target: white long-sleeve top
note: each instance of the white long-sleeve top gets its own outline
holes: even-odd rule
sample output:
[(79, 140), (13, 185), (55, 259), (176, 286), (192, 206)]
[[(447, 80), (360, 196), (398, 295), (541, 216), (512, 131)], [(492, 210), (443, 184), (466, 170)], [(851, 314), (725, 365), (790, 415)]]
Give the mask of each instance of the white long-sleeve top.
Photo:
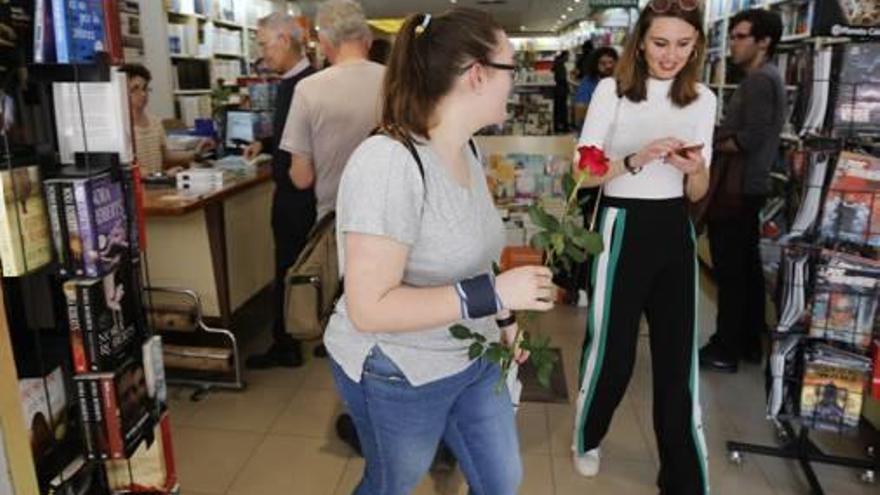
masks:
[[(677, 107), (668, 96), (673, 80), (648, 79), (647, 100), (635, 103), (624, 97), (618, 98), (616, 91), (616, 84), (614, 78), (606, 78), (599, 83), (592, 98), (578, 145), (592, 145), (601, 148), (610, 159), (621, 159), (632, 153), (636, 153), (653, 140), (670, 137), (678, 138), (689, 144), (703, 143), (702, 151), (708, 168), (712, 154), (712, 141), (716, 110), (716, 97), (706, 86), (698, 84), (699, 94), (697, 99), (685, 107)], [(683, 172), (659, 159), (645, 165), (642, 171), (635, 175), (627, 173), (613, 179), (605, 184), (605, 194), (610, 197), (652, 199), (666, 199), (684, 196)]]

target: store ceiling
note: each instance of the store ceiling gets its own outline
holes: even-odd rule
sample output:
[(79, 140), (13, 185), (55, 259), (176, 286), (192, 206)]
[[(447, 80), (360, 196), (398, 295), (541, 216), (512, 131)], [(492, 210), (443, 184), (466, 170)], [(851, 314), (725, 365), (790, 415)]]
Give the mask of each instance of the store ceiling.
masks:
[[(565, 25), (573, 20), (585, 17), (589, 9), (587, 0), (576, 1), (572, 0), (457, 0), (454, 5), (450, 0), (361, 0), (369, 18), (379, 18), (400, 17), (419, 12), (438, 14), (455, 5), (481, 8), (490, 12), (505, 28), (509, 33), (528, 32), (548, 32)], [(561, 19), (560, 15), (566, 15), (566, 19)]]

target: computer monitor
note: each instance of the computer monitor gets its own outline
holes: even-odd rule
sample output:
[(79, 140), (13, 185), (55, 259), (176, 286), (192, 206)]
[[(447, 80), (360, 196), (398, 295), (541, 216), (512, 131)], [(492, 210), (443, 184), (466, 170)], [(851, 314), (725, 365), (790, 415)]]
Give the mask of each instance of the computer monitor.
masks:
[(237, 110), (229, 110), (226, 114), (225, 143), (227, 148), (233, 149), (245, 146), (255, 140), (255, 125), (257, 116), (253, 111)]

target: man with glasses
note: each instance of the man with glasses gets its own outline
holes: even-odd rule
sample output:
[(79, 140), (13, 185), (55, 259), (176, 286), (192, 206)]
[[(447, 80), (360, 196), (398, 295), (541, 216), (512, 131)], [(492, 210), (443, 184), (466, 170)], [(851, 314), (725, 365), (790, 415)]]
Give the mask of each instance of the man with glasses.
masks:
[[(753, 9), (736, 14), (730, 21), (730, 49), (732, 62), (746, 74), (732, 96), (717, 137), (716, 152), (738, 155), (735, 160), (726, 160), (729, 165), (721, 180), (735, 184), (720, 183), (717, 190), (733, 191), (736, 201), (716, 202), (711, 206), (708, 215), (708, 230), (713, 264), (718, 286), (718, 308), (716, 332), (700, 352), (700, 364), (707, 369), (732, 373), (737, 371), (739, 359), (756, 363), (762, 359), (761, 335), (766, 331), (764, 282), (759, 250), (760, 225), (759, 214), (770, 189), (770, 169), (778, 155), (786, 103), (784, 84), (778, 69), (771, 60), (782, 33), (782, 21), (777, 13), (762, 9)], [(736, 171), (731, 167), (743, 167)]]
[(302, 364), (300, 344), (287, 333), (284, 323), (284, 278), (287, 270), (296, 260), (306, 243), (308, 234), (315, 221), (315, 200), (313, 187), (297, 187), (290, 179), (291, 155), (277, 146), (283, 130), (295, 89), (299, 82), (315, 72), (303, 52), (304, 36), (301, 28), (293, 17), (280, 13), (274, 13), (259, 20), (256, 38), (261, 52), (263, 64), (273, 72), (281, 74), (282, 78), (277, 87), (272, 136), (253, 143), (245, 149), (244, 157), (250, 159), (262, 152), (270, 153), (272, 157), (272, 173), (275, 186), (272, 204), (271, 219), (275, 248), (275, 276), (273, 290), (273, 343), (265, 353), (251, 356), (246, 361), (247, 368), (262, 369), (278, 366), (295, 367)]

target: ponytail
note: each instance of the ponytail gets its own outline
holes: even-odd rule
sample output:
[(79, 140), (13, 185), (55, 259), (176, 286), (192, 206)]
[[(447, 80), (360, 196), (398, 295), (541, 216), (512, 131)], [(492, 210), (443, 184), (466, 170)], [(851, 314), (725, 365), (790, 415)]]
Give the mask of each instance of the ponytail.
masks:
[(498, 33), (503, 29), (487, 13), (474, 9), (458, 7), (438, 16), (427, 14), (416, 14), (409, 17), (403, 25), (394, 44), (386, 71), (384, 86), (384, 103), (381, 125), (382, 131), (398, 138), (429, 138), (430, 121), (438, 101), (450, 91), (462, 68), (471, 61), (487, 62), (498, 41)]

